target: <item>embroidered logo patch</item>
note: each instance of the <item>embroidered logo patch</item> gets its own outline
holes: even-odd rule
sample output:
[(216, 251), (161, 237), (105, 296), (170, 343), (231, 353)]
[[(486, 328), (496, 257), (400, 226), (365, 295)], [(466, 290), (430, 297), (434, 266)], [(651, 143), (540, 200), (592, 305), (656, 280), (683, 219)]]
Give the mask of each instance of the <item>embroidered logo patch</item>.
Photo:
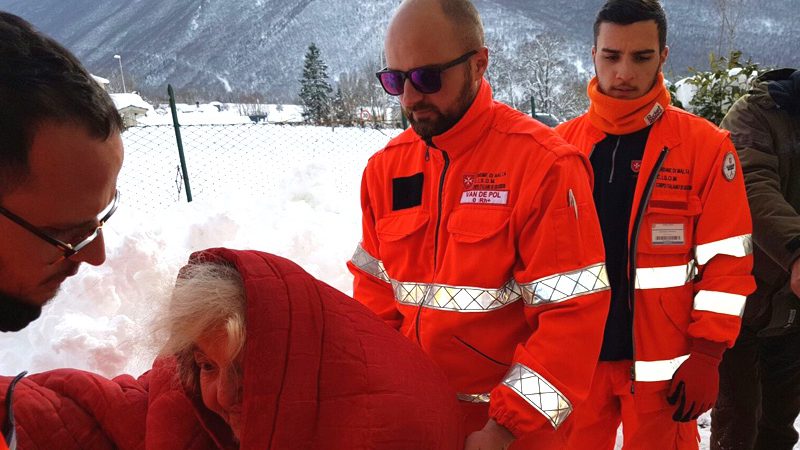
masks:
[(731, 181), (735, 178), (736, 172), (736, 160), (733, 152), (729, 152), (725, 155), (722, 167), (724, 177), (727, 181)]
[(509, 191), (506, 182), (507, 172), (502, 171), (496, 172), (484, 172), (468, 173), (463, 175), (463, 183), (464, 191), (461, 198), (461, 204), (470, 204), (475, 203), (505, 205), (508, 204), (508, 199)]
[(475, 177), (471, 174), (468, 174), (463, 176), (463, 182), (464, 190), (471, 190), (474, 186)]
[(653, 124), (663, 113), (664, 109), (659, 103), (655, 103), (653, 107), (649, 113), (644, 117), (644, 121), (648, 126)]
[(470, 191), (466, 191), (462, 193), (461, 202), (462, 204), (471, 203), (490, 204), (505, 205), (508, 203), (508, 191), (478, 190), (472, 190)]
[(639, 173), (641, 169), (642, 161), (640, 160), (632, 160), (631, 163), (631, 171), (634, 173)]
[(657, 223), (652, 225), (652, 245), (656, 246), (671, 245), (683, 245), (685, 242), (685, 231), (684, 224), (680, 223), (673, 223), (661, 224)]

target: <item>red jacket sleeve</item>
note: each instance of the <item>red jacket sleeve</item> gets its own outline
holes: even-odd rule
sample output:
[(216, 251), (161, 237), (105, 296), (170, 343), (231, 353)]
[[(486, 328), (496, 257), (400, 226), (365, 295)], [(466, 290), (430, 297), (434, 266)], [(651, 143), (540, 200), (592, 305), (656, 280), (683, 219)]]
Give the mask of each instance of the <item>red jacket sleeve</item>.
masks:
[(536, 433), (539, 443), (556, 438), (554, 431), (567, 419), (573, 407), (587, 397), (600, 350), (609, 306), (610, 292), (604, 262), (605, 254), (591, 190), (591, 169), (585, 156), (571, 152), (555, 161), (545, 177), (532, 205), (533, 212), (520, 237), (518, 266), (515, 271), (515, 278), (523, 290), (526, 317), (532, 332), (526, 343), (517, 347), (511, 369), (505, 379), (491, 393), (490, 416), (518, 437), (524, 434)]
[[(129, 376), (121, 376), (111, 380), (95, 374), (72, 369), (61, 369), (28, 376), (18, 383), (13, 395), (14, 411), (19, 447), (26, 450), (49, 449), (144, 449), (145, 419), (147, 407), (147, 394), (141, 383)], [(0, 377), (0, 392), (4, 404), (7, 388), (13, 377)], [(0, 419), (5, 420), (5, 410), (1, 410)]]
[(362, 241), (357, 247), (352, 258), (347, 264), (349, 269), (354, 276), (354, 288), (353, 297), (369, 308), (391, 326), (396, 329), (400, 328), (402, 317), (397, 308), (389, 278), (386, 274), (381, 259), (375, 225), (375, 220), (370, 200), (367, 178), (370, 165), (369, 163), (363, 174), (361, 190), (362, 224)]
[(698, 281), (694, 284), (695, 296), (688, 333), (691, 337), (733, 345), (738, 334), (746, 297), (756, 288), (752, 275), (752, 225), (741, 166), (734, 147), (729, 138), (725, 137), (717, 149), (717, 156), (713, 161), (713, 166), (708, 168), (711, 174), (701, 195), (702, 210), (696, 222), (695, 235), (695, 253), (698, 270)]

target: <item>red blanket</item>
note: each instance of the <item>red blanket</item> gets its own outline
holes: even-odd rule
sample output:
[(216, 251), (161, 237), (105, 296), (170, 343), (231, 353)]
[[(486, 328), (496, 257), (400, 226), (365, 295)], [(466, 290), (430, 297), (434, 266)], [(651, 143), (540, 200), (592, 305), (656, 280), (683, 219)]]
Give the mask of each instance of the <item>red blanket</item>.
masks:
[[(223, 259), (235, 265), (244, 278), (248, 307), (244, 370), (244, 428), (240, 449), (418, 449), (445, 450), (462, 448), (460, 419), (454, 393), (449, 390), (443, 374), (421, 351), (351, 298), (319, 281), (288, 260), (261, 252), (214, 249), (192, 255), (192, 259), (205, 258)], [(164, 359), (155, 362), (153, 369), (136, 380), (126, 375), (110, 380), (87, 372), (65, 369), (30, 376), (18, 385), (14, 398), (19, 443), (22, 450), (47, 449), (236, 449), (230, 430), (221, 419), (184, 391), (176, 379), (174, 360)], [(0, 388), (2, 396), (11, 377), (1, 377)]]

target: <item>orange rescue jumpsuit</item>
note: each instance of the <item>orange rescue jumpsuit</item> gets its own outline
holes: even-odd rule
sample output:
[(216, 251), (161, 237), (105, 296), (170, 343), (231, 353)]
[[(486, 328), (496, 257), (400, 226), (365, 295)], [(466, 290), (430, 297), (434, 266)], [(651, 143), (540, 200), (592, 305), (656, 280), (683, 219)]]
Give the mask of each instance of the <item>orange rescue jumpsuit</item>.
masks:
[(450, 130), (427, 143), (409, 128), (369, 160), (362, 181), (363, 238), (348, 266), (354, 275), (354, 297), (419, 345), (440, 365), (458, 394), (465, 412), (467, 433), (481, 428), (490, 416), (517, 436), (530, 436), (542, 445), (549, 439), (560, 447), (553, 431), (566, 421), (574, 406), (587, 395), (602, 339), (609, 295), (601, 235), (591, 194), (591, 170), (588, 159), (547, 127), (492, 99), (491, 89), (484, 79), (475, 100), (463, 118)]

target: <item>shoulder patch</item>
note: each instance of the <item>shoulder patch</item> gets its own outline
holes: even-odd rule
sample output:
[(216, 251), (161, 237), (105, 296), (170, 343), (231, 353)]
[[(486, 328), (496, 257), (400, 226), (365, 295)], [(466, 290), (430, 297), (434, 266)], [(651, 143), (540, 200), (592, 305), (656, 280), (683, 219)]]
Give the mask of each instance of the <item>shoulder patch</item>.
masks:
[(737, 167), (736, 163), (736, 159), (733, 153), (729, 151), (725, 154), (722, 166), (723, 175), (727, 181), (733, 181), (736, 175)]

